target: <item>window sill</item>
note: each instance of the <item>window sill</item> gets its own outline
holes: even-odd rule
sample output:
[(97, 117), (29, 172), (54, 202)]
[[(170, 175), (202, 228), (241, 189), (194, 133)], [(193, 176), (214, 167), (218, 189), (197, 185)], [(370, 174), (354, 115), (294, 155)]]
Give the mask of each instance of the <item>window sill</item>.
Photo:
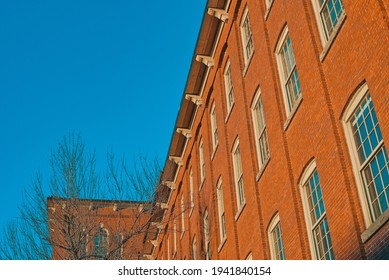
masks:
[(241, 214), (245, 208), (246, 202), (243, 202), (245, 203), (241, 205), (240, 208), (235, 216), (235, 221), (237, 221), (241, 215)]
[(246, 74), (247, 73), (252, 60), (255, 52), (255, 51), (254, 49), (251, 55), (247, 60), (246, 62), (245, 60), (245, 67), (242, 74), (244, 78)]
[(302, 102), (302, 93), (300, 97), (297, 101), (294, 107), (291, 112), (289, 112), (288, 116), (283, 126), (284, 130), (286, 131), (288, 128), (299, 107)]
[(215, 155), (218, 148), (218, 144), (216, 144), (216, 146), (213, 151), (211, 157), (211, 161), (212, 161)]
[(361, 235), (362, 242), (365, 243), (383, 226), (386, 224), (389, 219), (389, 209), (387, 209), (379, 218), (364, 231)]
[(220, 253), (220, 252), (224, 246), (224, 245), (226, 242), (226, 237), (222, 240), (221, 241), (221, 242), (219, 246), (218, 247), (218, 253)]
[(339, 21), (337, 25), (327, 42), (326, 42), (320, 55), (320, 62), (323, 62), (329, 51), (343, 24), (346, 18), (346, 14), (344, 12)]
[(260, 170), (259, 170), (257, 175), (256, 176), (256, 181), (258, 182), (262, 176), (262, 175), (264, 172), (264, 171), (266, 168), (270, 160), (270, 155), (269, 157), (262, 166)]
[(270, 13), (270, 11), (273, 5), (274, 1), (272, 1), (269, 6), (268, 8), (267, 6), (267, 9), (265, 13), (264, 19), (267, 20)]
[(231, 114), (232, 110), (234, 107), (235, 101), (231, 106), (229, 110), (225, 119), (225, 122), (226, 124)]

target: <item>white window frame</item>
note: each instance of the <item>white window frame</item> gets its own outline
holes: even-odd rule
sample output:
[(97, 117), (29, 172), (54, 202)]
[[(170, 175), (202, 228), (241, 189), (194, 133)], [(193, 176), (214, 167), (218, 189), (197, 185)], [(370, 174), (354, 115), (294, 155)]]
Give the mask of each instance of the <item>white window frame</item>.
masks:
[[(275, 241), (273, 235), (273, 233), (275, 229), (280, 223), (280, 218), (278, 212), (273, 218), (269, 224), (268, 229), (268, 237), (270, 248), (271, 259), (276, 260), (276, 249), (274, 246)], [(283, 244), (283, 248), (284, 258), (285, 256), (285, 250), (284, 243), (282, 239), (282, 229), (281, 231), (281, 239)]]
[(200, 190), (205, 178), (205, 169), (204, 152), (204, 148), (203, 141), (201, 138), (200, 143), (198, 147), (199, 149), (199, 156), (200, 174)]
[(189, 215), (191, 216), (195, 205), (194, 202), (194, 191), (193, 176), (193, 172), (192, 167), (189, 172), (189, 179), (190, 195), (190, 207), (191, 205), (190, 213)]
[(327, 34), (327, 28), (323, 22), (322, 17), (322, 10), (325, 4), (328, 3), (328, 0), (325, 0), (325, 3), (320, 7), (318, 0), (311, 0), (312, 4), (315, 14), (316, 21), (318, 26), (319, 33), (321, 41), (323, 47), (328, 43), (326, 42), (331, 42), (338, 32), (340, 27), (342, 24), (344, 20), (345, 16), (345, 11), (343, 3), (342, 2), (343, 10), (343, 11), (341, 15), (338, 19), (338, 21), (331, 33), (332, 34)]
[(267, 10), (268, 8), (269, 10), (272, 4), (273, 4), (274, 0), (265, 0)]
[(253, 260), (252, 253), (253, 252), (249, 252), (245, 259), (246, 260)]
[(210, 260), (211, 259), (210, 242), (210, 227), (209, 222), (208, 211), (206, 210), (204, 214), (203, 220), (204, 230), (204, 244), (205, 258), (206, 260)]
[(218, 212), (219, 228), (220, 240), (220, 244), (222, 244), (226, 239), (226, 226), (225, 215), (224, 202), (224, 198), (223, 191), (222, 182), (221, 178), (219, 178), (216, 189), (217, 191)]
[(282, 48), (286, 40), (289, 36), (288, 26), (285, 26), (283, 30), (277, 43), (275, 54), (276, 56), (277, 66), (279, 74), (280, 81), (284, 104), (285, 109), (287, 118), (290, 118), (294, 113), (302, 99), (301, 81), (300, 83), (300, 96), (295, 101), (292, 107), (290, 109), (289, 100), (289, 94), (286, 88), (288, 82), (292, 77), (294, 70), (298, 72), (292, 45), (292, 52), (295, 63), (292, 71), (290, 72), (288, 77), (285, 76), (285, 68), (281, 54)]
[[(301, 195), (307, 231), (310, 248), (312, 259), (316, 259), (316, 260), (320, 259), (317, 253), (318, 250), (317, 245), (314, 240), (314, 230), (321, 221), (326, 218), (326, 210), (324, 204), (324, 212), (321, 217), (317, 220), (315, 224), (312, 224), (312, 221), (310, 213), (311, 209), (310, 208), (306, 190), (308, 182), (311, 177), (315, 171), (317, 172), (316, 160), (312, 159), (309, 163), (304, 169), (298, 184), (300, 189), (300, 193)], [(323, 204), (324, 202), (324, 198), (322, 193)], [(319, 179), (320, 181), (320, 176)], [(321, 183), (320, 186), (321, 188)]]
[(198, 256), (197, 255), (197, 248), (196, 235), (195, 235), (192, 242), (192, 248), (193, 260), (197, 260)]
[[(238, 213), (238, 215), (243, 208), (246, 202), (245, 196), (244, 185), (243, 174), (243, 170), (241, 158), (241, 154), (239, 142), (239, 139), (237, 138), (233, 146), (232, 153), (233, 165), (234, 171), (235, 185), (236, 199), (237, 203)], [(240, 187), (239, 182), (242, 182), (242, 187)], [(237, 154), (238, 149), (239, 150), (239, 154)]]
[[(248, 7), (246, 6), (245, 10), (244, 10), (240, 25), (241, 36), (242, 40), (242, 45), (244, 57), (244, 63), (246, 69), (253, 55), (254, 51), (254, 45), (253, 36), (250, 19), (248, 11)], [(248, 52), (248, 47), (251, 43), (250, 52)], [(244, 26), (246, 23), (248, 27), (247, 31)], [(247, 39), (246, 30), (249, 35)]]
[(181, 234), (180, 239), (182, 239), (185, 232), (185, 205), (184, 194), (182, 194), (181, 199)]
[(230, 60), (228, 60), (225, 67), (224, 74), (224, 82), (226, 99), (227, 109), (227, 114), (229, 114), (234, 104), (234, 93), (232, 80), (232, 76), (231, 69)]
[(174, 249), (173, 254), (173, 256), (175, 256), (177, 252), (177, 226), (176, 217), (174, 217), (173, 222), (173, 251)]
[[(270, 151), (268, 138), (267, 131), (266, 121), (265, 119), (262, 99), (260, 87), (256, 93), (252, 103), (251, 109), (252, 113), (252, 117), (254, 128), (255, 140), (257, 155), (259, 174), (263, 170), (270, 158)], [(266, 152), (260, 144), (261, 139), (265, 139), (267, 147), (267, 158), (266, 156)], [(261, 131), (259, 129), (259, 122), (262, 121), (263, 127)], [(258, 106), (261, 101), (262, 106), (259, 108)], [(263, 160), (261, 155), (264, 155), (265, 158)], [(258, 115), (260, 116), (261, 120), (258, 119)], [(259, 113), (256, 113), (258, 109)]]
[[(351, 161), (356, 184), (366, 227), (367, 228), (373, 224), (374, 222), (380, 219), (373, 220), (370, 207), (371, 207), (365, 192), (366, 192), (363, 180), (361, 173), (363, 166), (360, 164), (357, 150), (355, 144), (352, 128), (350, 124), (351, 119), (355, 111), (366, 96), (369, 92), (369, 89), (366, 83), (362, 84), (353, 95), (350, 101), (347, 105), (344, 111), (341, 119), (345, 133), (347, 145), (348, 147)], [(369, 157), (370, 158), (374, 155), (385, 145), (383, 139), (374, 150)], [(368, 158), (365, 163), (369, 161)]]
[(214, 151), (215, 151), (218, 145), (218, 131), (217, 126), (216, 111), (216, 107), (214, 102), (213, 104), (210, 111), (211, 129), (212, 138), (213, 150)]

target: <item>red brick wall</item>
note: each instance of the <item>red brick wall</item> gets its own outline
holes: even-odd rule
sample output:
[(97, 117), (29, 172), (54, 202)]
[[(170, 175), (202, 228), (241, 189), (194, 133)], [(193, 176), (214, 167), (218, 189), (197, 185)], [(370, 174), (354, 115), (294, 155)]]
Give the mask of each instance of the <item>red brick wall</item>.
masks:
[[(299, 186), (299, 179), (305, 167), (312, 158), (316, 160), (332, 241), (335, 259), (388, 258), (388, 227), (387, 223), (365, 244), (360, 237), (366, 228), (341, 118), (348, 101), (361, 83), (365, 81), (370, 91), (386, 146), (389, 142), (389, 100), (388, 96), (389, 32), (387, 11), (381, 1), (343, 0), (346, 18), (324, 59), (320, 59), (323, 49), (311, 0), (295, 1), (275, 0), (266, 20), (265, 1), (250, 0), (245, 1), (233, 1), (228, 11), (230, 21), (224, 26), (214, 58), (215, 64), (208, 77), (203, 96), (203, 103), (199, 108), (192, 130), (193, 135), (183, 155), (184, 163), (176, 178), (177, 188), (172, 195), (169, 205), (179, 209), (182, 192), (189, 206), (189, 169), (193, 170), (195, 196), (195, 207), (191, 216), (185, 210), (185, 231), (181, 240), (179, 232), (177, 254), (168, 258), (192, 259), (192, 239), (196, 236), (198, 258), (204, 258), (203, 216), (206, 208), (209, 214), (212, 259), (244, 259), (251, 252), (254, 259), (270, 259), (270, 254), (267, 228), (275, 213), (279, 214), (286, 259), (312, 259)], [(280, 35), (287, 24), (292, 44), (302, 90), (302, 100), (288, 127), (284, 128), (286, 116), (280, 81), (274, 52)], [(270, 161), (257, 181), (258, 165), (250, 105), (259, 86), (261, 90), (270, 150)], [(231, 151), (237, 136), (240, 144), (246, 200), (246, 204), (239, 217), (235, 219), (237, 211), (233, 165)], [(246, 6), (248, 7), (254, 42), (254, 54), (245, 73), (240, 30), (241, 17)], [(225, 244), (220, 247), (216, 186), (218, 178), (222, 178), (227, 235)], [(228, 118), (223, 76), (225, 63), (230, 60), (235, 103)], [(173, 254), (173, 240), (172, 225), (169, 221), (169, 231), (161, 232), (154, 255), (158, 259), (167, 259), (167, 238), (170, 238), (170, 253)], [(216, 107), (216, 112), (219, 143), (213, 156), (210, 119), (210, 110), (213, 103)], [(206, 175), (200, 192), (199, 158), (198, 151), (199, 140), (203, 138)], [(177, 218), (177, 230), (181, 228), (181, 219)], [(222, 49), (227, 44), (224, 54)]]

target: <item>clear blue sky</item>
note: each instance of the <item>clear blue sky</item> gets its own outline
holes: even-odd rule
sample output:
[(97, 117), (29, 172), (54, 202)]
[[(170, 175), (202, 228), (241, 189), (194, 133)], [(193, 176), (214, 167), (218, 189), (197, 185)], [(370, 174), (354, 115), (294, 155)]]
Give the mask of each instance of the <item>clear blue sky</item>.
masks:
[(104, 166), (107, 149), (111, 149), (119, 157), (123, 155), (131, 159), (140, 153), (153, 156), (157, 155), (161, 161), (165, 160), (182, 96), (205, 6), (206, 0), (135, 1), (127, 0), (2, 0), (0, 4), (0, 182), (1, 189), (0, 204), (0, 232), (5, 223), (17, 215), (17, 208), (20, 203), (22, 190), (30, 184), (38, 170), (46, 179), (49, 175), (48, 164), (49, 153), (61, 140), (64, 135), (72, 131), (80, 133), (88, 149), (95, 149), (98, 161)]

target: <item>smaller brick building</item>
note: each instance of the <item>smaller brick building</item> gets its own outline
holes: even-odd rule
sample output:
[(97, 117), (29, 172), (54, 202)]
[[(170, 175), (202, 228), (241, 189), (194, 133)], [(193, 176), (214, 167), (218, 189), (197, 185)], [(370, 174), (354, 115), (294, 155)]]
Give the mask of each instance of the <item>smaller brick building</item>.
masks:
[(47, 207), (53, 259), (147, 259), (143, 251), (148, 250), (147, 245), (150, 244), (147, 239), (150, 234), (150, 222), (152, 210), (152, 203), (145, 203), (129, 201), (96, 200), (92, 199), (66, 199), (55, 197), (49, 197), (47, 200)]

